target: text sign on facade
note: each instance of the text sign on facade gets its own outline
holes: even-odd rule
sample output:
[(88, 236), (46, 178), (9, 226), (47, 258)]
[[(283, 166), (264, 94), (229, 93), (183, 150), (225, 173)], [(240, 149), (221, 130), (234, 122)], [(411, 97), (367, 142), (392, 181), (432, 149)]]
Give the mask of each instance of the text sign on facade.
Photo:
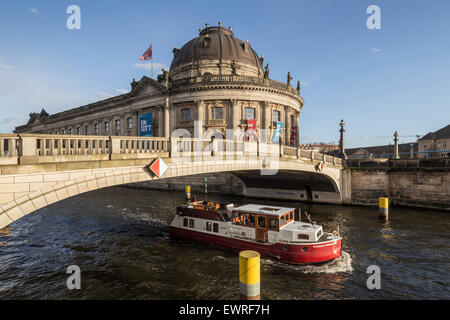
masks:
[(281, 131), (283, 126), (283, 122), (279, 121), (277, 121), (275, 131), (272, 140), (273, 143), (278, 143), (279, 139), (281, 135)]
[(151, 111), (150, 113), (142, 114), (140, 115), (139, 122), (140, 132), (140, 136), (151, 137), (153, 136), (153, 114)]

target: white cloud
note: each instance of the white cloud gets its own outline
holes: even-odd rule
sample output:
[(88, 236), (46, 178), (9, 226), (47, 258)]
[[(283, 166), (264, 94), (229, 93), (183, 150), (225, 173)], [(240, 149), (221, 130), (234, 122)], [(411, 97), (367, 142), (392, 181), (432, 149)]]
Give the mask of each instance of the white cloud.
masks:
[(9, 69), (13, 68), (12, 67), (11, 65), (1, 64), (0, 62), (0, 68)]
[(374, 52), (379, 52), (382, 50), (379, 48), (371, 48), (371, 50), (369, 51)]
[(109, 98), (114, 96), (115, 95), (106, 92), (100, 91), (96, 91), (95, 93), (104, 98)]
[(124, 94), (129, 92), (129, 90), (123, 89), (116, 89), (117, 92)]
[[(151, 70), (152, 66), (152, 63), (150, 62), (146, 63), (134, 63), (133, 66), (135, 67), (142, 68), (146, 70)], [(168, 69), (168, 67), (163, 63), (153, 63), (153, 67), (154, 71), (159, 71), (164, 68), (164, 69)]]
[(3, 119), (0, 120), (0, 125), (7, 125), (12, 126), (17, 124), (19, 119), (21, 118), (17, 117), (13, 116), (15, 117), (10, 117)]
[(31, 8), (27, 10), (32, 13), (37, 13), (38, 9), (37, 11), (37, 8)]

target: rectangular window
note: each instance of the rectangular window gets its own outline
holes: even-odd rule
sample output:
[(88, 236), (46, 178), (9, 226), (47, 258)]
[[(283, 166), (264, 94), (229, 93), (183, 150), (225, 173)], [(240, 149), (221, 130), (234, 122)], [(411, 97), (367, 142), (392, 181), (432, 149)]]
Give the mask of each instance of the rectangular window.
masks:
[(71, 127), (68, 131), (68, 134), (71, 135), (73, 134), (73, 130)]
[(294, 220), (294, 212), (291, 212), (290, 215), (290, 220)]
[(276, 110), (273, 110), (273, 122), (280, 121), (281, 121), (280, 118), (280, 116), (281, 112)]
[(280, 219), (280, 225), (284, 225), (285, 223), (285, 221), (284, 216), (281, 216)]
[(298, 239), (305, 240), (309, 240), (309, 235), (305, 234), (298, 234)]
[(258, 227), (260, 228), (264, 228), (266, 227), (265, 224), (265, 217), (263, 216), (258, 216), (258, 220), (257, 218), (258, 223)]
[(110, 123), (108, 122), (106, 122), (104, 123), (105, 127), (105, 132), (109, 133), (110, 129)]
[(194, 220), (193, 219), (189, 219), (189, 228), (194, 228)]
[(96, 123), (94, 126), (94, 130), (95, 134), (98, 134), (99, 132), (99, 123)]
[(217, 232), (219, 232), (219, 228), (218, 223), (214, 223), (213, 226), (213, 232), (219, 233)]
[(255, 108), (251, 108), (247, 107), (245, 108), (244, 109), (244, 118), (245, 120), (252, 119), (256, 119), (255, 115), (256, 111), (255, 113)]
[(447, 147), (446, 141), (443, 141), (442, 143), (442, 147), (445, 148)]
[(115, 127), (116, 131), (120, 131), (121, 129), (120, 123), (120, 119), (116, 119), (118, 120), (115, 120)]
[(211, 119), (214, 120), (223, 120), (223, 108), (221, 107), (212, 107), (211, 110)]
[(134, 118), (130, 117), (128, 118), (127, 119), (127, 128), (129, 129), (133, 128), (133, 119)]
[(90, 125), (86, 125), (85, 128), (85, 134), (88, 135), (90, 134)]
[(66, 134), (66, 130), (63, 129), (62, 132), (63, 136), (64, 135)]
[(181, 109), (181, 121), (190, 121), (191, 119), (190, 113), (190, 109)]
[(206, 221), (206, 231), (211, 231), (212, 227), (212, 223), (208, 221), (207, 223)]
[(58, 130), (55, 130), (55, 134), (58, 134)]
[(80, 135), (81, 133), (81, 127), (77, 127), (77, 135)]
[(189, 219), (185, 218), (183, 220), (183, 225), (184, 227), (188, 227), (188, 220)]

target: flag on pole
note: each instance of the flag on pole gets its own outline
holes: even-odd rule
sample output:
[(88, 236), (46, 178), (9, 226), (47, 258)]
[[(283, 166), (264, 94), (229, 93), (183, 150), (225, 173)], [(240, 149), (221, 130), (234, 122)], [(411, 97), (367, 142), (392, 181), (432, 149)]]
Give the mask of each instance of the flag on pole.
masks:
[(146, 50), (144, 54), (139, 57), (140, 60), (143, 61), (151, 60), (152, 58), (152, 43), (149, 48)]

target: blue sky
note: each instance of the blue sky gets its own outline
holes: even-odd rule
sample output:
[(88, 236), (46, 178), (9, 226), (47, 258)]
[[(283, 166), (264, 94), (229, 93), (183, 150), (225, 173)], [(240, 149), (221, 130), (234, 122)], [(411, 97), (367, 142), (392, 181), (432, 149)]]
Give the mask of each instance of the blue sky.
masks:
[[(140, 79), (144, 75), (150, 76), (150, 71), (142, 66), (138, 58), (152, 41), (156, 75), (161, 66), (170, 67), (173, 45), (180, 47), (197, 35), (207, 22), (214, 26), (221, 20), (225, 26), (232, 26), (235, 36), (243, 40), (248, 39), (253, 48), (270, 64), (270, 78), (285, 82), (288, 70), (295, 79), (303, 82), (302, 95), (306, 101), (302, 110), (300, 132), (303, 142), (339, 142), (338, 123), (342, 117), (346, 123), (346, 147), (353, 147), (386, 144), (392, 142), (391, 136), (396, 129), (400, 135), (400, 142), (415, 141), (414, 135), (434, 131), (450, 123), (450, 1), (391, 1), (338, 0), (295, 1), (65, 1), (2, 1), (0, 5), (0, 132), (11, 132), (14, 126), (26, 123), (30, 112), (38, 112), (43, 106), (49, 114), (86, 104), (128, 91), (132, 78)], [(81, 30), (66, 29), (66, 8), (74, 3), (81, 8)], [(373, 3), (381, 8), (381, 30), (370, 30), (366, 27), (367, 7)]]

